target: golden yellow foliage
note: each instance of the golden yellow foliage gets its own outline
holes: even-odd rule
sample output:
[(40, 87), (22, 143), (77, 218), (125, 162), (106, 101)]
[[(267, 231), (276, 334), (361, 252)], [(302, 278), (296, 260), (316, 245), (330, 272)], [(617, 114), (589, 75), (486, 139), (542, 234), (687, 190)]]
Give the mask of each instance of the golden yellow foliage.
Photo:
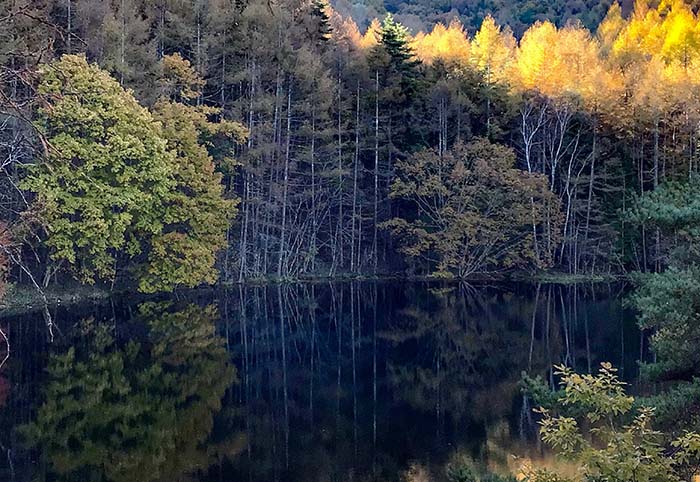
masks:
[(461, 65), (466, 65), (469, 59), (470, 53), (470, 42), (465, 31), (463, 26), (459, 20), (453, 19), (447, 27), (441, 23), (436, 24), (431, 32), (427, 34), (421, 32), (414, 37), (412, 45), (417, 57), (422, 61), (429, 64), (437, 59)]
[(605, 17), (598, 27), (597, 33), (597, 37), (600, 43), (601, 53), (606, 56), (610, 53), (617, 38), (625, 26), (625, 20), (622, 15), (622, 7), (616, 2), (614, 2), (609, 9)]
[(491, 16), (487, 16), (484, 20), (479, 31), (476, 34), (472, 46), (472, 62), (474, 66), (485, 74), (487, 82), (507, 82), (509, 70), (513, 61), (517, 43), (512, 33), (508, 30), (502, 30)]
[[(471, 40), (458, 20), (454, 20), (448, 25), (437, 23), (429, 33), (420, 32), (411, 41), (415, 54), (428, 65), (438, 59), (464, 67), (471, 67), (482, 73), (487, 83), (507, 84), (515, 93), (534, 92), (558, 102), (576, 101), (593, 113), (622, 117), (635, 112), (643, 118), (658, 118), (664, 110), (689, 112), (690, 106), (700, 103), (700, 23), (697, 15), (686, 0), (636, 0), (633, 12), (626, 19), (618, 2), (613, 3), (594, 36), (587, 29), (575, 24), (560, 28), (549, 22), (537, 22), (528, 29), (518, 43), (508, 28), (501, 28), (490, 15), (485, 18), (479, 30)], [(342, 30), (342, 36), (352, 38), (352, 42), (364, 50), (377, 44), (381, 26), (376, 18), (363, 36), (347, 25)]]
[(360, 39), (359, 44), (361, 49), (368, 50), (378, 44), (378, 40), (381, 29), (381, 25), (378, 19), (376, 18), (372, 20), (372, 21), (368, 29)]

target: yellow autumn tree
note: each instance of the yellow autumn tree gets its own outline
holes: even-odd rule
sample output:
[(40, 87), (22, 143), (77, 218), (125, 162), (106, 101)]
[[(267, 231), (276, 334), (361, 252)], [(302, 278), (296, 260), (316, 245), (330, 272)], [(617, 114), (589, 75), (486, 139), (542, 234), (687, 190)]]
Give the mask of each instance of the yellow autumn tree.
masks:
[(472, 43), (471, 56), (473, 66), (478, 70), (484, 73), (487, 82), (499, 82), (506, 83), (508, 79), (510, 70), (515, 54), (517, 43), (510, 29), (502, 29), (491, 16), (487, 16), (484, 20)]
[(361, 37), (359, 41), (359, 45), (361, 49), (368, 51), (378, 44), (378, 40), (381, 30), (381, 22), (376, 18), (372, 20), (370, 25), (366, 31)]
[(545, 96), (554, 99), (582, 98), (594, 92), (596, 76), (601, 73), (599, 69), (599, 51), (597, 41), (592, 38), (589, 31), (577, 25), (570, 25), (559, 30), (550, 21), (536, 24), (526, 32), (520, 44), (516, 61), (515, 78), (517, 87), (523, 91), (536, 91)]
[(436, 24), (431, 32), (427, 34), (422, 32), (416, 35), (412, 43), (416, 55), (425, 63), (430, 64), (438, 58), (446, 62), (461, 65), (466, 65), (469, 59), (470, 53), (470, 42), (462, 24), (459, 20), (455, 19), (450, 22), (449, 27), (441, 23)]
[(613, 48), (613, 46), (621, 31), (625, 28), (626, 22), (622, 14), (622, 9), (619, 3), (613, 2), (608, 11), (605, 17), (599, 25), (596, 34), (599, 42), (601, 54), (604, 56), (608, 56)]
[(700, 47), (700, 33), (697, 20), (689, 5), (688, 6), (683, 0), (663, 1), (661, 7), (669, 10), (665, 17), (662, 28), (664, 35), (660, 53), (667, 63), (677, 63), (685, 68), (689, 67), (693, 59), (697, 58)]
[(550, 22), (538, 22), (528, 29), (521, 40), (516, 59), (513, 78), (516, 89), (523, 91), (539, 91), (546, 95), (553, 90), (550, 86), (549, 74), (551, 69), (551, 49), (556, 43), (558, 39), (557, 28)]

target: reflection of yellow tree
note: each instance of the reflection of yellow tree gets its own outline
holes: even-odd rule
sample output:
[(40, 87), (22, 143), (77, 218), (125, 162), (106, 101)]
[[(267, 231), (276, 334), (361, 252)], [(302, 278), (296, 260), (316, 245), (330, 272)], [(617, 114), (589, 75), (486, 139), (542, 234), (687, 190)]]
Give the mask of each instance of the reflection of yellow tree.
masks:
[(52, 469), (67, 480), (146, 481), (187, 480), (188, 476), (208, 467), (214, 458), (234, 453), (240, 444), (239, 435), (217, 444), (207, 443), (226, 388), (235, 380), (234, 368), (228, 363), (226, 351), (214, 330), (213, 320), (216, 315), (214, 307), (202, 308), (192, 305), (181, 311), (171, 312), (168, 304), (147, 303), (140, 306), (140, 318), (149, 328), (148, 341), (141, 343), (132, 340), (122, 347), (117, 344), (110, 327), (87, 320), (81, 326), (88, 343), (85, 351), (73, 348), (51, 358), (44, 403), (38, 410), (36, 421), (23, 428), (30, 444), (41, 449)]

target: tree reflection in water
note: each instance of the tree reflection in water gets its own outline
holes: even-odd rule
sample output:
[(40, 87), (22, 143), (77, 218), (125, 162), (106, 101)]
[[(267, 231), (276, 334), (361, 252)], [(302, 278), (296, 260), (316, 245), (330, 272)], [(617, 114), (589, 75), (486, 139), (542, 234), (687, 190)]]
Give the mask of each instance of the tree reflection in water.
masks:
[[(607, 358), (621, 359), (620, 346), (628, 345), (626, 367), (634, 366), (633, 318), (623, 312), (617, 288), (520, 285), (475, 287), (457, 284), (352, 283), (321, 285), (286, 285), (240, 288), (233, 297), (227, 297), (231, 345), (243, 380), (238, 393), (249, 444), (227, 473), (249, 481), (395, 480), (414, 463), (427, 463), (434, 480), (442, 480), (439, 475), (455, 450), (486, 465), (507, 467), (512, 456), (525, 450), (530, 458), (540, 451), (534, 436), (536, 428), (528, 401), (520, 395), (519, 381), (523, 370), (549, 377), (549, 367), (565, 360), (582, 369)], [(623, 314), (630, 329), (623, 330)]]
[(147, 333), (140, 342), (134, 339), (119, 344), (115, 338), (113, 326), (88, 319), (82, 321), (80, 328), (84, 344), (51, 356), (48, 367), (48, 379), (35, 422), (22, 428), (30, 445), (37, 448), (43, 456), (44, 475), (55, 472), (59, 481), (177, 481), (197, 479), (194, 475), (205, 470), (221, 457), (236, 454), (242, 445), (241, 435), (234, 435), (214, 442), (210, 439), (216, 413), (220, 410), (222, 397), (235, 378), (235, 370), (229, 362), (222, 338), (216, 335), (214, 321), (218, 315), (213, 305), (203, 308), (192, 305), (175, 312), (168, 303), (146, 303), (139, 306), (134, 326), (147, 328)]
[[(472, 286), (455, 283), (352, 282), (245, 286), (215, 293), (194, 293), (205, 306), (152, 303), (137, 305), (131, 299), (117, 300), (113, 306), (61, 309), (54, 317), (66, 333), (59, 341), (69, 347), (45, 360), (44, 353), (60, 351), (26, 331), (33, 325), (26, 320), (8, 320), (22, 357), (13, 360), (5, 376), (14, 382), (4, 411), (0, 412), (0, 443), (11, 450), (13, 467), (0, 456), (0, 480), (14, 472), (16, 481), (43, 480), (86, 481), (242, 481), (259, 482), (397, 480), (413, 468), (437, 482), (444, 480), (445, 466), (456, 454), (484, 468), (513, 467), (514, 454), (534, 461), (542, 456), (529, 402), (520, 393), (518, 382), (524, 369), (551, 381), (550, 366), (566, 361), (582, 373), (604, 360), (614, 360), (627, 380), (633, 381), (641, 342), (632, 314), (622, 309), (620, 288), (515, 284)], [(13, 426), (30, 421), (22, 431), (33, 447), (29, 452), (15, 442)], [(236, 379), (232, 363), (239, 369), (240, 383)], [(67, 327), (80, 326), (76, 337)]]

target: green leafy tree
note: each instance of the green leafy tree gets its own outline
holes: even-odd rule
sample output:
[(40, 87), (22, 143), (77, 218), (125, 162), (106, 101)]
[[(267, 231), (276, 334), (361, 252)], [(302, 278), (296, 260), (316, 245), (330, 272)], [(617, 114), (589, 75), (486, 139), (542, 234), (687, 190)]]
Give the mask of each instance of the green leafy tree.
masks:
[[(225, 141), (239, 142), (245, 138), (246, 131), (239, 123), (224, 121), (212, 122), (209, 117), (219, 113), (219, 109), (203, 106), (195, 106), (185, 103), (199, 97), (204, 82), (196, 74), (188, 62), (177, 55), (165, 57), (163, 61), (164, 78), (162, 83), (170, 96), (161, 98), (153, 108), (154, 117), (162, 123), (161, 134), (175, 154), (173, 161), (174, 188), (166, 195), (163, 217), (163, 230), (153, 237), (147, 261), (139, 277), (141, 291), (150, 292), (170, 289), (178, 285), (193, 287), (205, 282), (214, 283), (219, 276), (215, 266), (217, 253), (227, 246), (227, 230), (237, 210), (238, 199), (225, 199), (221, 174), (215, 171), (215, 160), (208, 150)], [(225, 169), (235, 168), (235, 160), (225, 155), (230, 149), (222, 149), (224, 156), (217, 161)]]
[[(543, 206), (552, 206), (556, 212), (557, 202), (542, 176), (521, 171), (515, 167), (515, 154), (510, 148), (492, 143), (484, 139), (477, 139), (467, 144), (458, 146), (441, 156), (433, 151), (423, 151), (396, 165), (397, 177), (392, 186), (391, 196), (409, 201), (417, 208), (418, 216), (394, 218), (385, 224), (401, 243), (401, 251), (410, 257), (428, 260), (435, 275), (464, 277), (477, 272), (496, 271), (517, 266), (530, 265), (536, 261), (532, 232), (544, 218)], [(529, 203), (530, 198), (540, 202)]]
[[(217, 165), (230, 173), (236, 163), (227, 154), (233, 150), (233, 144), (245, 138), (246, 131), (240, 124), (226, 121), (212, 122), (209, 118), (218, 113), (217, 109), (186, 104), (199, 96), (204, 82), (179, 55), (164, 59), (162, 90), (165, 95), (150, 113), (139, 105), (132, 95), (106, 73), (80, 56), (65, 56), (45, 68), (39, 88), (45, 102), (36, 125), (48, 141), (48, 158), (28, 170), (24, 187), (36, 194), (36, 199), (26, 219), (38, 219), (46, 234), (45, 243), (54, 262), (67, 265), (85, 282), (115, 278), (119, 269), (127, 267), (137, 274), (140, 291), (151, 292), (215, 282), (218, 276), (215, 267), (217, 253), (226, 246), (226, 232), (236, 211), (236, 199), (225, 199), (221, 174), (215, 171)], [(210, 153), (208, 147), (217, 154), (217, 160)]]
[(83, 56), (65, 55), (61, 59), (43, 67), (38, 91), (45, 103), (39, 110), (36, 125), (48, 143), (48, 157), (28, 169), (24, 187), (37, 195), (30, 214), (40, 220), (46, 233), (45, 243), (54, 262), (68, 264), (81, 280), (92, 283), (98, 278), (113, 279), (123, 263), (143, 253), (149, 239), (163, 230), (163, 200), (175, 187), (173, 172), (174, 155), (160, 134), (160, 125), (146, 109), (139, 105), (132, 95), (97, 65), (89, 64)]
[[(561, 394), (557, 402), (563, 409), (579, 411), (584, 414), (579, 417), (555, 414), (543, 407), (538, 410), (542, 415), (540, 431), (543, 441), (565, 457), (573, 459), (580, 464), (583, 480), (591, 482), (605, 481), (624, 482), (662, 482), (687, 481), (696, 471), (700, 453), (700, 437), (694, 433), (687, 433), (668, 444), (673, 450), (667, 451), (663, 435), (652, 428), (653, 409), (644, 406), (633, 412), (634, 398), (625, 393), (624, 384), (617, 376), (617, 370), (608, 363), (602, 363), (598, 374), (581, 375), (564, 366), (555, 367), (560, 378)], [(532, 481), (559, 480), (548, 475), (535, 473), (529, 475)]]

